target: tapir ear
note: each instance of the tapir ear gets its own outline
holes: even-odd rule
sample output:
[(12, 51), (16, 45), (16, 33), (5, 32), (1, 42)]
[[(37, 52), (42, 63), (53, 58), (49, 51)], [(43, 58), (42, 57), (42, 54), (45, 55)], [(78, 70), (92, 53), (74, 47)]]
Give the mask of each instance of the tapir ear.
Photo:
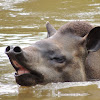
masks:
[(47, 38), (55, 34), (56, 33), (56, 29), (48, 22), (46, 23), (47, 33), (48, 31)]
[(100, 49), (100, 27), (96, 27), (92, 29), (89, 33), (86, 39), (86, 47), (88, 51), (94, 51), (94, 52)]

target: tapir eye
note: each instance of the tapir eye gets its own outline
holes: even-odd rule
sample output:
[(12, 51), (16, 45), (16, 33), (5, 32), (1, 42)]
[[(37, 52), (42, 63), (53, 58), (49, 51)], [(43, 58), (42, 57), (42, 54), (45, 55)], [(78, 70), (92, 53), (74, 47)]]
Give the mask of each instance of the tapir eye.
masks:
[(62, 63), (66, 61), (66, 58), (64, 57), (54, 57), (52, 60), (59, 63)]

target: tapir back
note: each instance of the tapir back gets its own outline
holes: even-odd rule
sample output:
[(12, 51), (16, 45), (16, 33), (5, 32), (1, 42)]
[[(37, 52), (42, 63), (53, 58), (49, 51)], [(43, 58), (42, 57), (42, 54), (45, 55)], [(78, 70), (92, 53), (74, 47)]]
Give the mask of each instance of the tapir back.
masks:
[(91, 80), (95, 80), (100, 79), (100, 50), (96, 51), (98, 52), (90, 52), (88, 56), (87, 57), (86, 62), (86, 66), (85, 69), (86, 67), (86, 72), (87, 78)]

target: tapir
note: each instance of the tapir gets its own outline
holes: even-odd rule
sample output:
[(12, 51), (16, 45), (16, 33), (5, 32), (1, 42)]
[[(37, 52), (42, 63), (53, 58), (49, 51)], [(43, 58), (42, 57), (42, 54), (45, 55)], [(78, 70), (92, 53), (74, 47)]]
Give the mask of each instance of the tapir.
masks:
[(18, 46), (7, 46), (5, 52), (8, 56), (11, 63), (15, 70), (16, 70), (15, 77), (17, 84), (21, 85), (22, 86), (33, 86), (39, 84), (45, 84), (53, 82), (53, 83), (60, 82), (81, 82), (86, 81), (99, 80), (100, 78), (100, 30), (100, 26), (95, 27), (88, 23), (89, 22), (79, 21), (72, 21), (74, 22), (69, 22), (62, 26), (57, 30), (48, 22), (46, 23), (47, 33), (48, 34), (46, 38), (38, 41), (30, 46), (28, 47), (22, 48)]

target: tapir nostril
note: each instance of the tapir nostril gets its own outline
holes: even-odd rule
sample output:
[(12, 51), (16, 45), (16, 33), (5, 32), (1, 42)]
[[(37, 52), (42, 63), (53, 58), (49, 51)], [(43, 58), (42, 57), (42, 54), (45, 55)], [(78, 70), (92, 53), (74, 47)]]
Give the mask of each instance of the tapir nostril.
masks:
[(6, 49), (6, 52), (9, 52), (10, 51), (10, 47), (9, 45)]
[(15, 51), (13, 52), (20, 53), (22, 51), (20, 47), (16, 46), (13, 50)]
[(5, 51), (6, 54), (10, 56), (12, 56), (22, 53), (22, 49), (18, 46), (13, 47), (15, 46), (8, 46)]

